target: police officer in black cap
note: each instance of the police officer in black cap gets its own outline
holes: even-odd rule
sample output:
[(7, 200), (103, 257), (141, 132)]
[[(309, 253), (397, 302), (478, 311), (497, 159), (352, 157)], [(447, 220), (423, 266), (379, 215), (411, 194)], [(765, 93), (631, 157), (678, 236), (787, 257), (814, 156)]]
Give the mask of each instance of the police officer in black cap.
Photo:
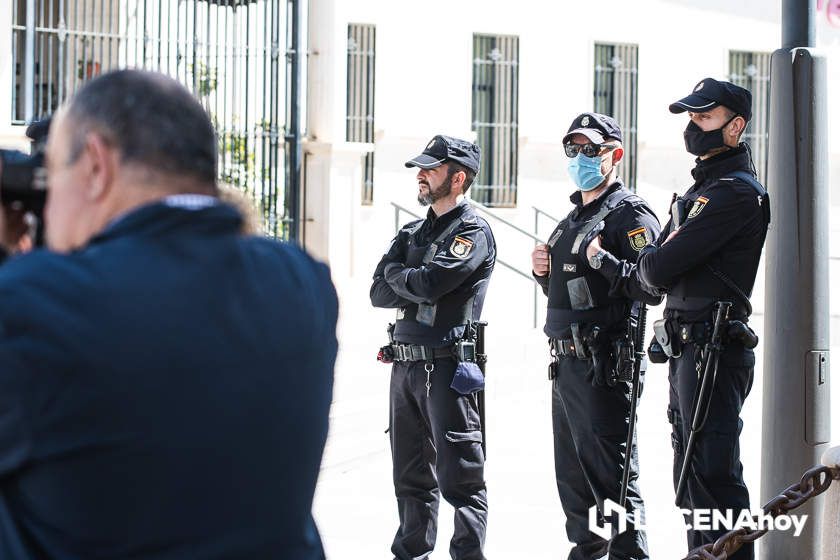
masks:
[[(569, 540), (575, 544), (569, 555), (569, 560), (618, 559), (648, 559), (646, 537), (632, 525), (609, 541), (589, 531), (589, 510), (596, 506), (602, 515), (607, 499), (619, 504), (631, 401), (630, 383), (618, 378), (618, 342), (624, 338), (637, 301), (656, 304), (662, 299), (646, 291), (632, 267), (641, 249), (659, 235), (659, 222), (645, 201), (628, 190), (618, 176), (618, 165), (623, 156), (621, 129), (610, 116), (586, 112), (575, 119), (563, 140), (570, 174), (579, 190), (569, 197), (576, 208), (556, 227), (547, 244), (539, 245), (532, 254), (534, 276), (548, 298), (547, 318), (544, 330), (549, 339), (553, 360), (548, 372), (552, 383), (552, 407), (557, 487), (567, 520), (566, 529)], [(638, 459), (635, 441), (632, 446), (626, 510), (642, 518), (644, 506), (638, 487)], [(590, 243), (599, 246), (589, 259), (586, 253)]]
[[(740, 410), (753, 382), (755, 335), (745, 326), (752, 309), (749, 302), (769, 222), (769, 202), (764, 188), (758, 183), (748, 145), (739, 141), (752, 115), (750, 92), (733, 84), (707, 78), (698, 83), (691, 94), (669, 106), (672, 113), (688, 112), (690, 121), (684, 133), (686, 151), (698, 156), (692, 174), (695, 183), (672, 206), (671, 219), (657, 241), (643, 249), (638, 261), (639, 276), (645, 281), (668, 292), (663, 320), (654, 324), (657, 340), (651, 347), (651, 358), (663, 353), (669, 355), (670, 402), (668, 412), (675, 456), (674, 479), (676, 487), (685, 462), (685, 493), (678, 507), (690, 509), (748, 510), (750, 503), (739, 456)], [(709, 399), (700, 399), (701, 414), (697, 415), (698, 378), (706, 374), (709, 359), (718, 366)], [(717, 302), (731, 302), (726, 321), (721, 324), (722, 352), (707, 345), (713, 333), (714, 311), (726, 308)], [(723, 531), (688, 531), (689, 549), (715, 541)], [(753, 559), (753, 544), (745, 544), (731, 559)], [(686, 459), (687, 446), (694, 426), (693, 454)]]
[(396, 323), (389, 328), (391, 343), (380, 351), (381, 361), (393, 361), (390, 389), (390, 436), (393, 464), (393, 475), (400, 522), (390, 551), (400, 560), (427, 558), (435, 545), (439, 493), (455, 508), (454, 533), (449, 550), (453, 559), (484, 559), (482, 550), (486, 532), (487, 506), (484, 472), (483, 428), (478, 407), (485, 380), (475, 358), (475, 335), (496, 254), (494, 237), (489, 226), (463, 197), (479, 170), (480, 148), (469, 142), (441, 135), (433, 137), (422, 153), (404, 165), (418, 168), (418, 202), (430, 208), (425, 219), (404, 225), (375, 269), (370, 295), (374, 307), (397, 308)]

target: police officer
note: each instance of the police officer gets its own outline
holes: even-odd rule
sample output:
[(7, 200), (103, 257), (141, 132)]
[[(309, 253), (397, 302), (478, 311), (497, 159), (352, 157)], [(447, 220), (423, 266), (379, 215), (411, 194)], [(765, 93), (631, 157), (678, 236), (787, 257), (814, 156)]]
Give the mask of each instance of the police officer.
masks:
[[(645, 291), (633, 267), (640, 250), (660, 233), (659, 222), (644, 200), (625, 189), (616, 169), (623, 156), (622, 133), (615, 119), (598, 113), (583, 113), (574, 120), (562, 142), (569, 161), (569, 172), (579, 190), (569, 197), (575, 207), (556, 228), (547, 244), (538, 246), (532, 254), (534, 276), (549, 299), (544, 333), (548, 336), (554, 361), (550, 367), (556, 482), (566, 517), (567, 536), (575, 545), (568, 556), (570, 560), (587, 560), (606, 557), (625, 559), (648, 559), (645, 534), (632, 526), (609, 542), (588, 530), (589, 509), (597, 505), (601, 513), (606, 499), (619, 503), (631, 397), (629, 383), (616, 379), (615, 342), (625, 335), (635, 300), (655, 304), (661, 299)], [(639, 493), (637, 449), (633, 444), (626, 510), (643, 514), (643, 502)], [(589, 259), (586, 253), (591, 240), (600, 247)]]
[(495, 261), (495, 241), (489, 226), (462, 197), (472, 183), (479, 169), (480, 151), (476, 144), (441, 135), (433, 137), (421, 154), (404, 165), (418, 168), (418, 202), (430, 208), (425, 219), (412, 222), (402, 228), (377, 266), (370, 293), (373, 306), (397, 309), (397, 319), (391, 330), (391, 344), (383, 348), (384, 361), (394, 360), (390, 388), (390, 436), (393, 464), (393, 477), (400, 521), (391, 549), (397, 560), (427, 558), (435, 545), (439, 492), (455, 509), (454, 532), (449, 551), (453, 559), (482, 559), (487, 517), (483, 441), (478, 392), (484, 388), (484, 377), (477, 365), (471, 344)]
[[(756, 179), (748, 145), (739, 141), (751, 117), (751, 92), (733, 84), (706, 78), (698, 83), (691, 94), (669, 106), (672, 113), (688, 112), (690, 120), (684, 134), (686, 151), (698, 156), (692, 174), (695, 182), (673, 207), (671, 219), (657, 242), (643, 249), (638, 261), (639, 275), (648, 283), (668, 291), (661, 334), (669, 355), (670, 402), (668, 411), (675, 457), (674, 480), (677, 485), (691, 426), (699, 374), (704, 368), (703, 348), (710, 336), (713, 309), (719, 300), (733, 303), (726, 327), (741, 326), (740, 335), (752, 310), (748, 298), (753, 286), (769, 221), (769, 202), (763, 188)], [(746, 338), (732, 332), (725, 336), (707, 418), (696, 439), (693, 457), (689, 458), (687, 484), (680, 508), (695, 509), (748, 509), (750, 504), (739, 457), (739, 435), (742, 425), (739, 414), (753, 381), (754, 354)], [(688, 544), (691, 549), (713, 541), (725, 531), (688, 531)], [(738, 560), (753, 558), (753, 545), (745, 544), (732, 558)]]

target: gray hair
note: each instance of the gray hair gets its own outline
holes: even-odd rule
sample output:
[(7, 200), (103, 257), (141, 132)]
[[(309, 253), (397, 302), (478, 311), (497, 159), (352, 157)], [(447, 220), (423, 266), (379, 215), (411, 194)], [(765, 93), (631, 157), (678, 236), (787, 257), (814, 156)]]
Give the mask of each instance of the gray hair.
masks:
[(217, 140), (209, 117), (197, 100), (178, 82), (162, 74), (137, 70), (119, 70), (102, 75), (83, 86), (71, 99), (66, 111), (71, 126), (70, 163), (76, 161), (84, 149), (87, 135), (91, 132), (99, 133), (106, 142), (120, 152), (121, 162), (135, 164), (153, 173), (189, 178), (215, 189), (217, 168)]

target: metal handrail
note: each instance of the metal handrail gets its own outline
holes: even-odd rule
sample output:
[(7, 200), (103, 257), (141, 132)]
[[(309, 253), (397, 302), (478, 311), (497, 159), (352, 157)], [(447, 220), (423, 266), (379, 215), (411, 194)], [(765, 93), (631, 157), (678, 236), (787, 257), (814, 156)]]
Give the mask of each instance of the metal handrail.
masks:
[(535, 217), (537, 220), (539, 215), (543, 215), (555, 222), (559, 222), (560, 220), (544, 211), (536, 206), (532, 206), (532, 210), (533, 209), (535, 213)]
[[(530, 233), (492, 212), (487, 206), (472, 200), (469, 202), (488, 216), (496, 220), (533, 240), (535, 246), (546, 242), (539, 237), (539, 215), (541, 214), (550, 218), (556, 222), (559, 221), (540, 209), (533, 207), (535, 211), (535, 219), (534, 234)], [(533, 328), (537, 328), (538, 324), (538, 317), (539, 285), (534, 281), (532, 297), (533, 321)]]
[(471, 199), (466, 200), (474, 207), (480, 210), (487, 215), (497, 221), (532, 239), (533, 240), (538, 243), (544, 243), (544, 241), (536, 235), (529, 232), (492, 212), (489, 207), (482, 204)]
[[(403, 212), (415, 218), (422, 219), (421, 216), (406, 208), (392, 201), (390, 204), (395, 208), (395, 231), (398, 231), (400, 227), (400, 222), (399, 220), (400, 212)], [(527, 279), (537, 286), (536, 281), (532, 275), (524, 272), (501, 259), (496, 258), (496, 262), (506, 268)], [(507, 224), (518, 230), (520, 229), (515, 226)]]

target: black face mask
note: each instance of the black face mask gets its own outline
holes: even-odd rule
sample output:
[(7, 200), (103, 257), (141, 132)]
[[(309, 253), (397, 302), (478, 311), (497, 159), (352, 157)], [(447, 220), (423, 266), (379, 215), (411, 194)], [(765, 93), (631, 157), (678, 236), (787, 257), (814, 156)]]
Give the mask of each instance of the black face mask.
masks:
[(709, 131), (703, 131), (694, 121), (690, 121), (684, 132), (685, 147), (688, 152), (696, 156), (702, 156), (717, 148), (725, 146), (723, 134), (723, 129), (739, 115), (735, 115), (720, 127), (722, 128)]

